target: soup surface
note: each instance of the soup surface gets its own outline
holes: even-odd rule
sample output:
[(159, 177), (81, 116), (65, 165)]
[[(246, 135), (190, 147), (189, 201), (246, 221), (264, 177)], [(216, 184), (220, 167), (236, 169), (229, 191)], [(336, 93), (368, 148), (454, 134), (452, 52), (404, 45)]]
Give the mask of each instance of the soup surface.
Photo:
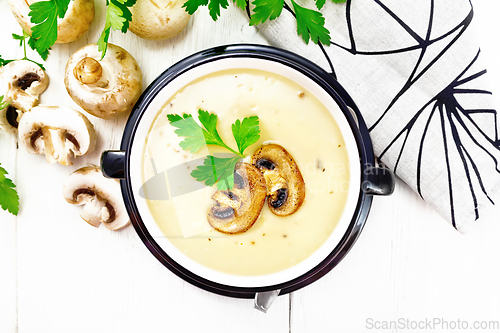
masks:
[[(337, 124), (329, 112), (316, 97), (299, 85), (285, 78), (269, 72), (250, 69), (221, 71), (201, 78), (180, 89), (160, 110), (148, 134), (144, 149), (143, 170), (144, 183), (156, 176), (154, 189), (146, 185), (143, 193), (155, 222), (170, 242), (189, 258), (209, 268), (229, 274), (253, 276), (274, 273), (288, 268), (307, 258), (324, 243), (337, 225), (346, 203), (350, 175), (348, 157), (344, 141)], [(203, 158), (210, 153), (227, 153), (223, 148), (210, 146), (194, 154), (180, 149), (179, 142), (183, 140), (174, 133), (175, 128), (168, 123), (167, 114), (192, 114), (196, 120), (199, 108), (219, 115), (217, 129), (223, 140), (231, 147), (237, 147), (230, 128), (235, 120), (257, 115), (260, 120), (261, 137), (259, 141), (248, 148), (245, 153), (249, 156), (265, 142), (279, 143), (292, 155), (299, 167), (306, 185), (306, 196), (302, 207), (290, 217), (278, 217), (271, 213), (266, 203), (257, 222), (245, 233), (233, 235), (224, 234), (212, 229), (206, 218), (208, 210), (216, 202), (211, 198), (216, 187), (206, 187), (189, 176), (189, 172), (202, 162)], [(158, 182), (164, 182), (165, 195), (158, 195)]]

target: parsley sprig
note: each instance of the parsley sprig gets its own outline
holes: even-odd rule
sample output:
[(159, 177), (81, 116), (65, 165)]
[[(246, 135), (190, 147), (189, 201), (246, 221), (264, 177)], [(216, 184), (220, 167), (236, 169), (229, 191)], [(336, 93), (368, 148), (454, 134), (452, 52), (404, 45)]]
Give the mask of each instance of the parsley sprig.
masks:
[(137, 0), (106, 0), (107, 9), (106, 14), (106, 18), (104, 30), (99, 38), (97, 43), (98, 49), (101, 53), (101, 59), (103, 59), (105, 55), (107, 50), (107, 46), (111, 30), (112, 29), (116, 31), (119, 30), (124, 33), (128, 30), (130, 21), (132, 20), (132, 15), (129, 9), (131, 7), (135, 4)]
[(231, 152), (235, 156), (224, 158), (211, 155), (206, 156), (202, 165), (193, 170), (191, 174), (197, 181), (204, 182), (208, 186), (212, 186), (216, 184), (219, 190), (225, 190), (234, 188), (234, 169), (236, 164), (240, 159), (245, 157), (244, 152), (247, 148), (258, 141), (260, 137), (260, 132), (259, 119), (257, 116), (247, 117), (240, 121), (239, 119), (231, 126), (232, 132), (238, 148), (237, 150), (230, 147), (222, 140), (217, 130), (218, 115), (200, 109), (198, 112), (198, 119), (202, 126), (197, 123), (191, 114), (185, 114), (181, 115), (173, 114), (168, 114), (167, 117), (171, 125), (177, 128), (174, 132), (180, 137), (184, 137), (184, 140), (180, 142), (180, 147), (184, 150), (195, 153), (207, 145), (213, 145), (222, 147)]
[(71, 0), (49, 0), (47, 1), (42, 1), (36, 2), (30, 5), (30, 10), (29, 14), (31, 22), (35, 24), (32, 29), (32, 35), (29, 44), (39, 53), (43, 60), (46, 60), (50, 49), (57, 39), (57, 18), (64, 18), (67, 9)]
[[(44, 66), (41, 64), (33, 60), (28, 58), (27, 55), (26, 40), (29, 39), (30, 38), (29, 34), (24, 31), (23, 30), (23, 35), (12, 34), (12, 38), (20, 41), (20, 47), (23, 47), (24, 55), (20, 60), (27, 60), (32, 62), (39, 66), (44, 70), (45, 70)], [(0, 67), (6, 65), (11, 62), (18, 60), (16, 59), (9, 59), (7, 60), (3, 59), (0, 55)], [(28, 44), (31, 47), (29, 40), (28, 40)], [(0, 110), (3, 109), (0, 104)]]

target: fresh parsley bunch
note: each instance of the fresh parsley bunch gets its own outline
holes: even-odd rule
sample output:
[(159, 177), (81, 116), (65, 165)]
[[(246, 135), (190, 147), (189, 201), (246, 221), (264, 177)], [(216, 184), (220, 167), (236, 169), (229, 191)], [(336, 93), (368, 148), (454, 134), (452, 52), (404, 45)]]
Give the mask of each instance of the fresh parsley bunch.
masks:
[(249, 146), (257, 142), (260, 137), (260, 132), (259, 119), (257, 116), (247, 117), (240, 121), (239, 119), (231, 126), (232, 132), (238, 148), (236, 150), (228, 146), (221, 138), (217, 130), (218, 115), (200, 109), (198, 112), (198, 119), (202, 126), (199, 125), (190, 114), (176, 115), (178, 114), (169, 114), (167, 117), (171, 125), (177, 128), (174, 132), (180, 137), (186, 138), (180, 142), (180, 147), (184, 150), (195, 153), (207, 145), (213, 145), (222, 147), (230, 151), (235, 156), (226, 158), (222, 158), (211, 155), (207, 155), (202, 165), (193, 170), (191, 174), (197, 181), (204, 182), (208, 186), (212, 186), (216, 184), (219, 190), (226, 190), (234, 188), (234, 171), (236, 163), (241, 159), (245, 157), (244, 152)]
[[(292, 4), (297, 23), (297, 32), (302, 38), (307, 45), (310, 39), (317, 44), (320, 42), (325, 45), (330, 45), (330, 32), (324, 27), (325, 19), (320, 11), (325, 4), (327, 0), (315, 0), (317, 11), (300, 6), (295, 0), (290, 0)], [(250, 25), (257, 25), (268, 20), (273, 20), (280, 16), (285, 4), (285, 0), (253, 0), (252, 3), (254, 7), (250, 19)], [(200, 6), (208, 6), (210, 16), (215, 22), (220, 15), (220, 9), (228, 7), (228, 0), (187, 0), (183, 6), (189, 14), (193, 14)], [(247, 0), (232, 0), (238, 7), (249, 12)], [(335, 3), (342, 3), (347, 0), (330, 0)]]

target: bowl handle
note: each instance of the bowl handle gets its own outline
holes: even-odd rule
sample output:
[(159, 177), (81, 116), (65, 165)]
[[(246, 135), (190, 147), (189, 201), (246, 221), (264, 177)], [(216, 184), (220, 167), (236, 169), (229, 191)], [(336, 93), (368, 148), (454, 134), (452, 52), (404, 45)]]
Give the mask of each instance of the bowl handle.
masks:
[(108, 178), (123, 179), (125, 178), (125, 151), (119, 150), (109, 150), (103, 152), (101, 158), (101, 169), (104, 176)]
[(278, 296), (281, 290), (280, 289), (266, 292), (258, 292), (255, 294), (254, 303), (254, 308), (262, 312), (266, 313), (271, 306), (274, 301)]
[(393, 193), (395, 185), (395, 177), (392, 171), (387, 168), (383, 166), (368, 166), (364, 171), (365, 175), (365, 179), (362, 185), (362, 189), (366, 194), (373, 195), (389, 195)]

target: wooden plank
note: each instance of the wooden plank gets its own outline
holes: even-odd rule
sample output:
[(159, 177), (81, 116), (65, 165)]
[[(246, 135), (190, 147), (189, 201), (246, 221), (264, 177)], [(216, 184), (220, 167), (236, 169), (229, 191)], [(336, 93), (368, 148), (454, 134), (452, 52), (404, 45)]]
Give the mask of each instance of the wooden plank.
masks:
[[(0, 332), (12, 333), (17, 331), (17, 219), (18, 218), (0, 209), (0, 315)], [(3, 168), (5, 168), (9, 174), (9, 178), (14, 181), (19, 191), (17, 164), (17, 140), (16, 135), (0, 130), (0, 162)], [(5, 59), (13, 59), (22, 57), (22, 51), (18, 46), (18, 42), (10, 38), (10, 33), (0, 35), (0, 41), (2, 45), (0, 55)], [(7, 1), (0, 1), (0, 16), (2, 20), (0, 26), (5, 27), (10, 26), (17, 28), (11, 31), (18, 34), (22, 32), (14, 18), (10, 13), (9, 6)], [(21, 211), (25, 203), (21, 197)], [(3, 13), (9, 13), (8, 16)]]
[[(9, 213), (0, 209), (0, 265), (1, 269), (0, 278), (0, 332), (16, 332), (17, 326), (17, 243), (17, 218)], [(16, 146), (17, 143), (14, 135), (0, 131), (0, 142), (2, 142), (2, 147), (0, 150), (0, 165), (9, 173), (8, 177), (17, 184), (16, 159), (16, 155), (17, 151)]]

